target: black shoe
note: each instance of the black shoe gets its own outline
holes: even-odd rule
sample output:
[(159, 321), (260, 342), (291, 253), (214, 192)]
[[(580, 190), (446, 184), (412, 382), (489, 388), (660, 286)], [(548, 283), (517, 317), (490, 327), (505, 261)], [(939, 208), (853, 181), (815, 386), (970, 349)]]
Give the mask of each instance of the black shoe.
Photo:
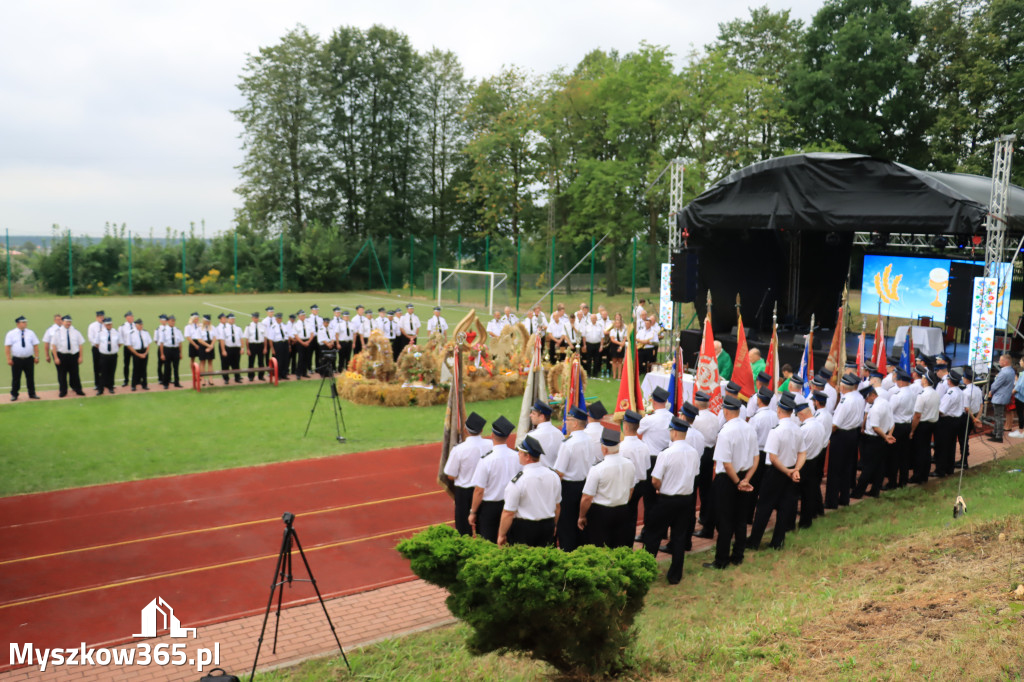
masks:
[(113, 388), (111, 388), (107, 390), (110, 394), (114, 394), (115, 392)]
[(169, 384), (161, 384), (165, 390), (168, 390), (169, 388)]
[(992, 442), (1001, 443), (1003, 442), (1003, 438), (998, 438), (989, 436), (987, 440), (991, 441)]
[(834, 510), (838, 509), (838, 505), (834, 505), (826, 504), (825, 507), (826, 510)]
[(134, 392), (138, 389), (137, 388), (136, 386), (132, 386), (131, 389), (132, 392)]
[(61, 392), (63, 393), (59, 393), (59, 398), (61, 398), (66, 397), (67, 393), (65, 392)]
[(706, 562), (708, 563), (703, 563), (703, 567), (713, 569), (719, 570), (723, 570), (728, 566), (726, 565), (720, 564), (716, 562)]
[(769, 544), (769, 548), (776, 551), (780, 551), (785, 548), (784, 547), (784, 540), (778, 545)]
[(15, 402), (18, 400), (18, 396), (16, 395), (12, 395), (11, 400), (11, 402)]
[(659, 552), (662, 553), (668, 554), (672, 554), (672, 548), (667, 544), (665, 545), (661, 545), (659, 548)]
[(82, 396), (84, 397), (86, 395), (85, 392), (81, 391), (77, 391), (76, 394), (78, 396)]
[(693, 537), (704, 539), (713, 539), (714, 535), (712, 531), (706, 531), (702, 529), (701, 531), (696, 531), (693, 533)]
[(30, 399), (35, 400), (39, 400), (41, 399), (38, 395), (34, 394), (30, 394), (29, 397)]
[(642, 534), (638, 535), (634, 538), (634, 543), (642, 543), (644, 542), (644, 538)]
[(127, 387), (129, 385), (127, 381), (126, 381), (121, 384), (121, 387)]
[(932, 472), (930, 473), (929, 474), (929, 478), (941, 478), (945, 476), (946, 475), (938, 472)]
[(182, 388), (182, 385), (179, 383), (174, 383), (173, 385), (178, 388)]
[(861, 494), (851, 494), (850, 497), (851, 500), (856, 499), (860, 499), (864, 496)]
[(730, 559), (730, 563), (735, 566), (740, 566), (743, 562), (743, 558), (741, 557), (739, 558), (732, 558)]
[(102, 389), (98, 389), (96, 392), (96, 395), (102, 395), (104, 391)]
[(146, 391), (150, 390), (148, 386), (149, 385), (142, 385), (142, 389)]

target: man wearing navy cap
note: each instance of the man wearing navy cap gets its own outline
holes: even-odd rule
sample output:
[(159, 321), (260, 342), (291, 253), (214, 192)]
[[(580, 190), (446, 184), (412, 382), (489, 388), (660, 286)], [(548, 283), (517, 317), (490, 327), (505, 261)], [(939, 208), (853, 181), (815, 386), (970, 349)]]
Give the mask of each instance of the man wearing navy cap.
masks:
[(276, 358), (279, 380), (287, 380), (289, 372), (289, 356), (290, 352), (288, 332), (282, 323), (282, 313), (276, 312), (272, 322), (265, 327), (267, 338), (270, 344), (270, 356)]
[(100, 354), (97, 346), (98, 342), (98, 336), (103, 328), (103, 320), (106, 316), (104, 310), (97, 310), (95, 316), (95, 320), (88, 325), (85, 338), (89, 341), (93, 363), (94, 387), (99, 389), (101, 385), (100, 362)]
[(112, 394), (114, 393), (114, 384), (117, 372), (117, 363), (120, 345), (120, 333), (112, 327), (112, 320), (109, 316), (103, 319), (103, 328), (97, 336), (97, 344), (100, 357), (100, 381), (96, 387), (98, 395), (102, 395), (105, 390)]
[(449, 327), (447, 322), (444, 317), (441, 316), (441, 307), (436, 305), (433, 309), (432, 315), (426, 324), (427, 331), (428, 335), (439, 333), (446, 339), (447, 331)]
[(747, 545), (751, 549), (758, 549), (772, 512), (777, 514), (770, 547), (778, 550), (784, 548), (785, 534), (794, 525), (797, 501), (797, 485), (800, 480), (800, 471), (804, 466), (806, 454), (803, 450), (799, 427), (791, 417), (797, 404), (791, 395), (785, 395), (780, 399), (777, 410), (779, 425), (770, 432), (765, 447), (767, 459), (763, 464), (768, 467), (764, 475), (753, 524)]
[(704, 391), (697, 391), (694, 396), (694, 405), (699, 408), (700, 412), (693, 422), (693, 427), (699, 430), (704, 437), (705, 447), (700, 459), (700, 466), (697, 485), (700, 508), (700, 517), (698, 521), (703, 528), (694, 534), (695, 537), (709, 539), (713, 537), (715, 524), (712, 481), (714, 467), (713, 454), (720, 427), (719, 417), (709, 409), (710, 397)]
[(588, 405), (588, 423), (584, 430), (585, 432), (598, 447), (600, 447), (604, 426), (601, 421), (607, 414), (607, 412), (602, 402), (598, 400)]
[(541, 464), (553, 469), (564, 437), (560, 430), (549, 423), (552, 412), (552, 407), (542, 400), (536, 400), (530, 411), (531, 430), (530, 434), (538, 440), (542, 447)]
[(149, 348), (152, 343), (151, 335), (144, 330), (143, 319), (134, 320), (135, 329), (129, 337), (129, 343), (128, 350), (133, 356), (131, 386), (131, 391), (136, 391), (139, 386), (148, 391), (148, 368)]
[(832, 385), (833, 372), (824, 367), (817, 373), (824, 381), (824, 388), (822, 389), (828, 397), (826, 406), (830, 414), (833, 414), (838, 402), (838, 392), (836, 387)]
[(931, 476), (938, 477), (943, 477), (954, 473), (954, 464), (958, 432), (964, 430), (964, 424), (962, 418), (965, 414), (965, 408), (963, 402), (963, 393), (959, 388), (961, 376), (954, 371), (949, 371), (940, 382), (946, 385), (946, 392), (940, 395), (939, 419), (936, 426), (934, 441), (935, 471)]
[(179, 370), (182, 343), (184, 343), (184, 336), (183, 331), (176, 329), (176, 317), (172, 314), (167, 316), (167, 322), (158, 348), (160, 363), (163, 370), (163, 385), (166, 390), (172, 382), (177, 387), (181, 388)]
[(920, 484), (927, 482), (929, 476), (931, 453), (931, 444), (939, 414), (940, 399), (933, 386), (939, 380), (934, 372), (928, 372), (920, 378), (922, 389), (916, 398), (911, 424), (910, 435), (914, 452), (913, 475), (909, 482)]
[(655, 557), (667, 530), (673, 539), (670, 546), (672, 558), (666, 577), (669, 584), (677, 584), (681, 581), (683, 574), (686, 545), (682, 540), (687, 534), (695, 514), (695, 481), (699, 468), (699, 454), (685, 441), (686, 433), (690, 428), (689, 422), (674, 416), (670, 421), (670, 446), (660, 453), (652, 472), (652, 484), (658, 494), (658, 501), (645, 523), (644, 548)]
[(398, 355), (407, 345), (413, 345), (416, 343), (419, 329), (422, 323), (414, 312), (414, 305), (410, 303), (406, 305), (406, 314), (402, 316), (399, 322), (399, 333), (394, 342), (398, 347)]
[[(642, 417), (638, 412), (631, 410), (626, 410), (623, 415), (621, 426), (620, 454), (626, 459), (633, 463), (635, 470), (635, 479), (633, 485), (633, 491), (629, 499), (630, 529), (635, 530), (637, 524), (639, 502), (643, 495), (643, 488), (650, 486), (649, 477), (652, 466), (651, 453), (649, 448), (637, 435), (639, 425)], [(650, 512), (645, 503), (645, 514)]]
[[(969, 367), (965, 367), (962, 374), (963, 388), (963, 400), (965, 408), (964, 421), (958, 431), (958, 436), (961, 458), (955, 463), (955, 467), (969, 468), (968, 463), (970, 434), (974, 433), (976, 429), (981, 427), (980, 412), (983, 399), (982, 391), (973, 382), (973, 370)], [(1024, 436), (1018, 429), (1019, 436)]]
[(758, 391), (756, 399), (749, 401), (757, 404), (757, 410), (748, 422), (755, 431), (758, 447), (758, 458), (759, 466), (755, 469), (751, 479), (753, 490), (750, 495), (748, 506), (747, 524), (752, 524), (760, 489), (761, 480), (767, 467), (763, 463), (765, 459), (764, 447), (769, 433), (778, 423), (777, 403), (782, 395), (765, 387)]
[(580, 544), (580, 531), (578, 527), (579, 507), (585, 480), (591, 468), (600, 457), (600, 450), (584, 432), (587, 420), (587, 412), (579, 407), (574, 407), (569, 410), (566, 421), (568, 436), (561, 445), (554, 468), (562, 480), (562, 510), (558, 524), (558, 539), (560, 548), (566, 551), (572, 551)]
[(481, 457), (492, 450), (494, 444), (491, 440), (482, 438), (480, 434), (487, 422), (483, 417), (474, 412), (466, 418), (465, 425), (468, 436), (464, 441), (452, 448), (443, 469), (444, 474), (453, 482), (454, 492), (454, 520), (456, 530), (463, 535), (472, 535), (472, 529), (469, 519), (472, 503), (474, 487), (472, 483), (474, 474)]
[(15, 319), (16, 327), (8, 332), (5, 338), (5, 352), (8, 365), (12, 368), (11, 401), (17, 401), (20, 389), (23, 374), (30, 399), (40, 399), (36, 394), (34, 380), (34, 367), (39, 361), (39, 339), (33, 331), (27, 328), (27, 320), (24, 316), (20, 316)]
[[(825, 514), (824, 501), (821, 486), (823, 479), (827, 448), (832, 431), (832, 416), (827, 407), (828, 395), (822, 391), (816, 391), (811, 395), (813, 410), (811, 420), (817, 424), (818, 452), (810, 464), (802, 469), (802, 481), (804, 499), (809, 500), (808, 505), (809, 520)], [(804, 507), (802, 500), (801, 507), (802, 515)]]
[[(668, 426), (673, 414), (667, 409), (668, 392), (662, 387), (658, 385), (651, 394), (653, 413), (643, 417), (639, 423), (637, 430), (637, 435), (648, 448), (651, 460), (650, 465), (652, 468), (660, 452), (669, 446), (670, 440)], [(656, 503), (656, 493), (650, 482), (649, 470), (643, 481), (636, 487), (634, 492), (637, 497), (643, 499), (645, 519), (649, 517), (651, 511)], [(637, 542), (644, 542), (641, 538)]]
[(313, 358), (313, 345), (314, 340), (313, 323), (307, 317), (305, 310), (299, 309), (298, 318), (293, 327), (296, 343), (294, 350), (297, 357), (297, 374), (300, 379), (310, 376), (311, 370), (310, 366)]
[[(261, 321), (258, 312), (252, 312), (250, 322), (246, 327), (242, 335), (245, 354), (248, 358), (248, 369), (252, 370), (255, 367), (263, 367), (267, 365), (269, 353), (269, 343), (265, 326)], [(257, 379), (257, 373), (250, 371), (247, 376), (250, 383)], [(261, 382), (264, 377), (264, 372), (258, 372), (258, 378)]]
[(910, 430), (916, 396), (910, 385), (912, 376), (898, 367), (895, 373), (895, 387), (889, 391), (888, 398), (894, 421), (893, 436), (895, 441), (891, 447), (886, 465), (886, 474), (887, 482), (882, 490), (889, 490), (905, 486), (909, 481), (909, 472), (912, 460), (912, 448), (910, 438)]
[[(213, 328), (213, 341), (218, 353), (220, 360), (220, 370), (224, 371), (228, 369), (227, 358), (223, 341), (226, 325), (226, 314), (222, 312), (217, 315), (218, 322)], [(229, 377), (225, 374), (223, 377), (226, 385), (229, 381)]]
[(474, 488), (469, 517), (469, 521), (477, 535), (492, 542), (497, 542), (504, 501), (504, 493), (507, 485), (522, 469), (518, 454), (507, 446), (507, 440), (515, 427), (505, 416), (501, 416), (492, 423), (492, 434), (494, 445), (492, 450), (482, 456), (474, 472), (472, 484)]
[(69, 385), (76, 395), (84, 396), (79, 375), (79, 365), (83, 362), (82, 348), (85, 342), (84, 338), (79, 331), (72, 326), (72, 317), (68, 315), (63, 315), (61, 328), (51, 336), (50, 351), (57, 370), (59, 389), (59, 397), (66, 397)]
[[(235, 313), (229, 313), (226, 317), (226, 321), (222, 328), (220, 341), (222, 356), (226, 370), (239, 370), (243, 338), (243, 331), (236, 323)], [(234, 374), (235, 383), (242, 383), (241, 374)], [(225, 386), (230, 383), (230, 375), (224, 374)]]
[(522, 468), (505, 487), (503, 508), (497, 541), (497, 545), (522, 544), (536, 547), (554, 545), (556, 523), (560, 513), (561, 485), (558, 475), (539, 461), (543, 453), (541, 443), (531, 435), (527, 435), (518, 448), (519, 462)]
[(628, 503), (633, 490), (636, 470), (633, 462), (624, 458), (619, 452), (620, 432), (604, 428), (599, 441), (603, 460), (591, 468), (585, 480), (578, 515), (578, 529), (582, 531), (585, 543), (612, 548), (619, 547), (631, 547), (636, 525), (630, 526), (631, 517)]
[(349, 311), (345, 310), (339, 310), (331, 323), (335, 337), (338, 342), (338, 371), (343, 371), (347, 368), (353, 352), (354, 342), (358, 334), (357, 328), (350, 319)]
[(725, 569), (730, 563), (737, 565), (743, 563), (746, 539), (746, 523), (749, 513), (748, 506), (753, 488), (751, 480), (758, 466), (758, 450), (757, 437), (753, 427), (740, 416), (743, 405), (737, 397), (728, 396), (722, 401), (725, 423), (719, 432), (713, 456), (715, 464), (714, 492), (716, 528), (718, 535), (714, 560), (703, 565), (710, 568)]
[[(799, 500), (799, 528), (810, 528), (815, 517), (823, 512), (822, 498), (820, 488), (820, 481), (816, 474), (820, 460), (825, 459), (824, 448), (830, 434), (826, 434), (821, 423), (814, 419), (814, 399), (809, 403), (802, 397), (798, 397), (793, 419), (798, 421), (801, 441), (800, 449), (805, 453), (805, 464), (801, 471), (801, 479), (797, 486), (797, 493)], [(822, 392), (816, 391), (823, 399), (827, 396)]]
[[(766, 372), (762, 371), (755, 375), (755, 380), (756, 384), (755, 393), (763, 389), (769, 390), (771, 378)], [(758, 406), (757, 401), (754, 396), (751, 396), (747, 403), (746, 409), (744, 414), (747, 420), (751, 419), (758, 410)], [(772, 407), (774, 411), (774, 405)]]
[(166, 329), (167, 321), (167, 315), (162, 313), (158, 315), (158, 325), (152, 334), (153, 342), (157, 349), (157, 374), (158, 384), (164, 385), (164, 363), (159, 350), (163, 342), (163, 337)]
[(840, 382), (840, 398), (833, 416), (833, 429), (830, 443), (828, 472), (826, 484), (825, 509), (837, 509), (840, 505), (845, 506), (849, 504), (849, 494), (856, 474), (858, 435), (863, 423), (865, 404), (863, 398), (857, 391), (859, 380), (855, 374), (845, 374)]
[(52, 354), (50, 348), (54, 335), (57, 332), (63, 327), (63, 315), (58, 313), (53, 316), (53, 323), (44, 333), (41, 339), (42, 343), (45, 362), (49, 364), (52, 360)]
[(866, 494), (872, 497), (879, 497), (882, 484), (885, 462), (889, 453), (889, 446), (896, 442), (892, 434), (894, 426), (891, 408), (882, 395), (880, 387), (868, 386), (860, 391), (869, 408), (864, 424), (861, 442), (861, 458), (863, 465), (861, 475), (851, 497), (858, 500)]
[(124, 348), (123, 355), (123, 379), (122, 388), (129, 385), (130, 378), (134, 373), (132, 370), (132, 363), (134, 356), (130, 350), (132, 337), (135, 331), (134, 317), (133, 312), (129, 311), (124, 314), (125, 322), (118, 328), (121, 338), (121, 344)]

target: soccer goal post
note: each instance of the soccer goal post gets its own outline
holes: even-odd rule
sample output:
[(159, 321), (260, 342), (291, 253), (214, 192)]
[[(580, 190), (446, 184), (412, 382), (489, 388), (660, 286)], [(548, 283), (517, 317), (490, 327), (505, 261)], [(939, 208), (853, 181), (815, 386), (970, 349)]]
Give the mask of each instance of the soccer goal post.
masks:
[(486, 308), (489, 315), (496, 309), (500, 310), (508, 304), (507, 274), (501, 272), (438, 268), (438, 305), (457, 305), (481, 309)]

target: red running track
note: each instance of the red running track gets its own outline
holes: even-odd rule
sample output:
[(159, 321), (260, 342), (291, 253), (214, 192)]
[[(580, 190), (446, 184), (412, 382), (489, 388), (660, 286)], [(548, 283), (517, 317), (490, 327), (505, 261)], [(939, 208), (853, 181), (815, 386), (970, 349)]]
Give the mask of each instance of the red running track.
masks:
[[(295, 528), (324, 597), (358, 592), (414, 578), (405, 560), (393, 549), (396, 543), (422, 527), (451, 520), (452, 503), (436, 481), (440, 444), (436, 444), (28, 495), (0, 499), (0, 633), (6, 642), (32, 643), (38, 647), (74, 647), (83, 642), (93, 645), (127, 642), (140, 630), (140, 610), (158, 595), (171, 604), (184, 627), (195, 627), (264, 611), (284, 528), (280, 515), (287, 510), (296, 514)], [(283, 594), (286, 606), (316, 598), (309, 583), (296, 583)], [(293, 553), (294, 577), (307, 578), (297, 551)]]

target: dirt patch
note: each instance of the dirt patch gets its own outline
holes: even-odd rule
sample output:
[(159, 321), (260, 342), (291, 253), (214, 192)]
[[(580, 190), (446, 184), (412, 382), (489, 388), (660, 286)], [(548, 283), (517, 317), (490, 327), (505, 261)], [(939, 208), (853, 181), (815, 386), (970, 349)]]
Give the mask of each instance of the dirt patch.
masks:
[(915, 537), (887, 548), (878, 560), (858, 565), (841, 577), (846, 588), (854, 587), (860, 598), (834, 602), (829, 610), (806, 621), (797, 637), (781, 639), (799, 652), (784, 675), (799, 678), (902, 678), (919, 675), (939, 678), (994, 679), (1024, 675), (1024, 602), (1015, 598), (1014, 590), (1024, 579), (1024, 528), (1019, 517), (1001, 523), (971, 524), (941, 536)]

